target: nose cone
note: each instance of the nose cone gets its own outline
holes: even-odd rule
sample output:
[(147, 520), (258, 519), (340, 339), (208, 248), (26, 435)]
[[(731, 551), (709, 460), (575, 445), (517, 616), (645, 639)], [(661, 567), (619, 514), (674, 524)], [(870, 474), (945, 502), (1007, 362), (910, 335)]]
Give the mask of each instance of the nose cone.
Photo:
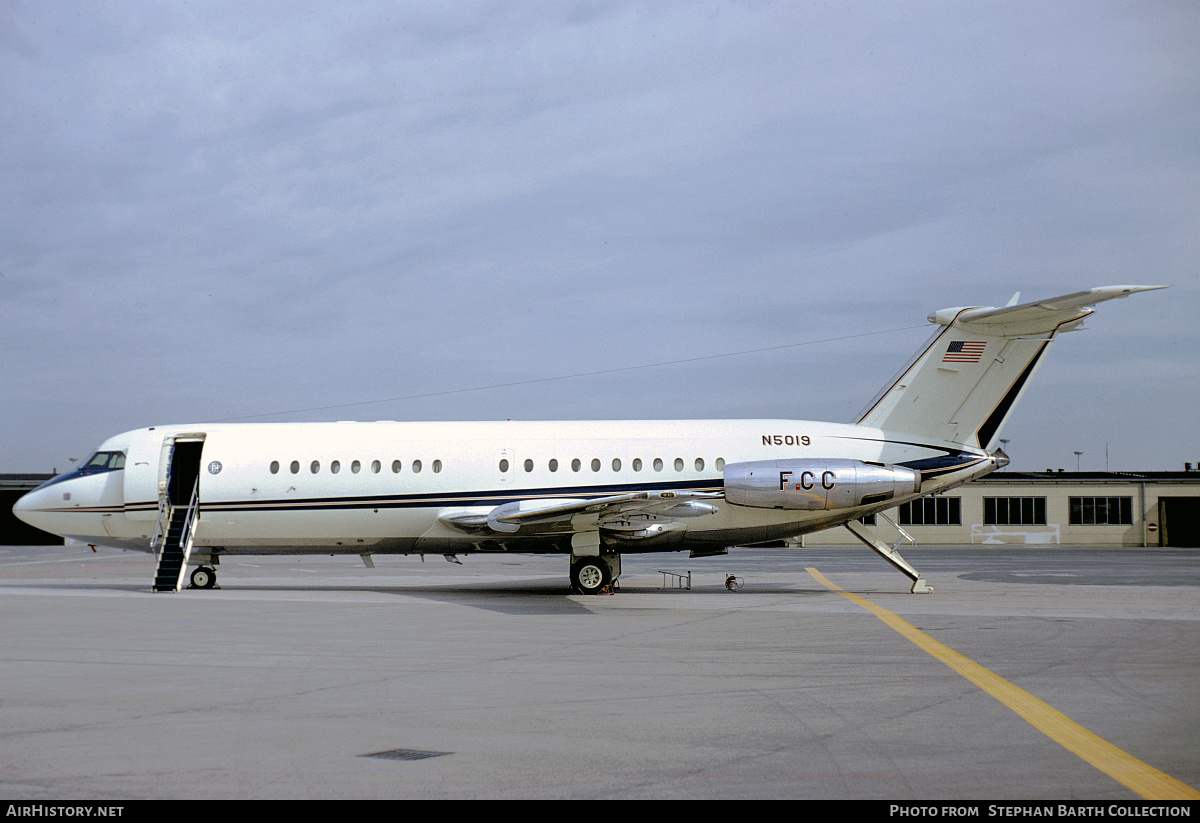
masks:
[(47, 531), (51, 531), (47, 527), (48, 514), (44, 511), (48, 503), (46, 490), (42, 488), (37, 488), (25, 494), (17, 500), (12, 509), (15, 516), (29, 525)]
[(12, 509), (13, 513), (24, 522), (29, 523), (29, 512), (35, 508), (33, 498), (37, 491), (32, 491), (23, 495), (17, 500)]

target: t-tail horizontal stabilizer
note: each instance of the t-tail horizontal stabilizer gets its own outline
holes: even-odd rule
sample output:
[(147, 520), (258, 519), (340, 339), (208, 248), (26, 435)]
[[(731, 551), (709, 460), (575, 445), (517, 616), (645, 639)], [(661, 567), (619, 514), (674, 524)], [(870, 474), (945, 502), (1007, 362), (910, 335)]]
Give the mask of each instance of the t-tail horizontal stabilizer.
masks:
[(1028, 303), (998, 307), (962, 307), (939, 310), (928, 317), (929, 321), (942, 327), (856, 420), (861, 425), (989, 449), (993, 447), (1003, 426), (1053, 340), (1061, 332), (1077, 329), (1096, 303), (1166, 286), (1108, 286)]

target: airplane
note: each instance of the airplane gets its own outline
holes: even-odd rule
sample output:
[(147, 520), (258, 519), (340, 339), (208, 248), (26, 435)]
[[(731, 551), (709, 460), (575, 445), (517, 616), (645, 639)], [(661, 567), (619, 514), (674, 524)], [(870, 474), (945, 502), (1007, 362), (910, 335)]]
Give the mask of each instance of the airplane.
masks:
[(1019, 292), (1004, 307), (957, 307), (929, 314), (935, 333), (851, 424), (775, 419), (756, 420), (250, 423), (153, 426), (112, 436), (80, 466), (48, 481), (20, 498), (12, 511), (28, 524), (68, 539), (157, 555), (153, 591), (178, 591), (191, 564), (191, 588), (215, 587), (217, 566), (224, 555), (358, 554), (369, 567), (375, 554), (457, 555), (484, 552), (568, 554), (571, 591), (582, 595), (612, 591), (624, 553), (688, 551), (695, 557), (725, 554), (730, 547), (790, 539), (842, 525), (912, 581), (911, 592), (932, 591), (922, 576), (862, 521), (900, 504), (957, 487), (1008, 464), (998, 436), (1057, 335), (1078, 329), (1097, 303), (1165, 286), (1109, 286), (1019, 305)]

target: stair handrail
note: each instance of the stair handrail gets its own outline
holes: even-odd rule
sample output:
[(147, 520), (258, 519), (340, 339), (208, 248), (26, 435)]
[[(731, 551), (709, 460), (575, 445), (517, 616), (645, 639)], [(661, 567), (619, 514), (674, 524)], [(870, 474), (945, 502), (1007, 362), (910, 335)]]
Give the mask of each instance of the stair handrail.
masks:
[(199, 478), (198, 476), (194, 485), (188, 510), (185, 518), (180, 536), (180, 548), (182, 549), (189, 539), (193, 521), (198, 509), (198, 492)]
[(157, 554), (160, 553), (159, 541), (163, 536), (163, 523), (170, 508), (169, 499), (169, 495), (164, 493), (160, 498), (157, 521), (151, 538), (150, 545), (151, 550)]
[(913, 546), (917, 546), (917, 541), (894, 520), (883, 512), (876, 513), (889, 523), (896, 529), (900, 536), (891, 546), (892, 552), (896, 551), (898, 546), (904, 541)]

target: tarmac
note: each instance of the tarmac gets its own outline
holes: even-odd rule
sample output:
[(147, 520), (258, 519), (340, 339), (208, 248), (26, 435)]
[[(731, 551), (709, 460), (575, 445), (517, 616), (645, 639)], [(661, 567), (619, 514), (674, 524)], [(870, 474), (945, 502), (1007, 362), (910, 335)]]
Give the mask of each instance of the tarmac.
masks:
[(218, 589), (152, 594), (150, 555), (76, 546), (0, 547), (0, 793), (7, 800), (450, 798), (704, 799), (1047, 800), (1136, 801), (1200, 796), (1200, 550), (1027, 548), (1015, 546), (913, 548), (903, 552), (936, 591), (909, 595), (907, 579), (866, 549), (733, 549), (728, 556), (626, 555), (618, 593), (591, 597), (568, 594), (566, 557), (467, 556), (459, 566), (438, 558), (375, 556), (375, 569), (347, 557), (232, 557), (219, 566)]

